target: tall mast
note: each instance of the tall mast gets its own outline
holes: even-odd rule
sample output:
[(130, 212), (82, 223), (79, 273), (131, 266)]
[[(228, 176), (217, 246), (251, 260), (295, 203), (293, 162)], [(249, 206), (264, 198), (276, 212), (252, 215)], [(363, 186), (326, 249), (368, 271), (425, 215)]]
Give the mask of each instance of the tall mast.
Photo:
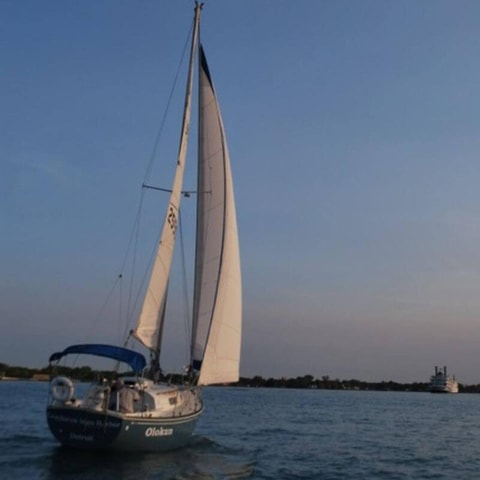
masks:
[(153, 268), (151, 274), (144, 301), (137, 325), (132, 335), (148, 348), (153, 355), (152, 364), (158, 368), (163, 329), (166, 302), (169, 278), (172, 260), (179, 213), (185, 163), (187, 151), (190, 122), (195, 57), (199, 31), (199, 26), (202, 4), (196, 2), (191, 46), (182, 123), (176, 167), (171, 193)]

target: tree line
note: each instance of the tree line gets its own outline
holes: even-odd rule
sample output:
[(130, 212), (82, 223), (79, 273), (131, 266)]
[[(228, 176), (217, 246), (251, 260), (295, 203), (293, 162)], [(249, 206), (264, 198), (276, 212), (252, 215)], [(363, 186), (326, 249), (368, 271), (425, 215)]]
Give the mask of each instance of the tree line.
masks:
[[(429, 383), (425, 382), (401, 383), (392, 381), (368, 382), (355, 379), (345, 380), (333, 379), (326, 375), (318, 379), (311, 374), (289, 378), (284, 377), (278, 378), (264, 378), (258, 375), (251, 378), (241, 377), (239, 381), (231, 386), (237, 387), (260, 388), (321, 389), (332, 390), (363, 390), (386, 391), (401, 391), (424, 392), (428, 391)], [(13, 378), (25, 380), (40, 378), (46, 378), (56, 375), (66, 375), (78, 381), (92, 381), (102, 378), (113, 379), (117, 373), (113, 371), (102, 371), (94, 370), (87, 366), (78, 367), (48, 366), (40, 369), (12, 366), (0, 362), (0, 378)], [(480, 393), (480, 384), (472, 385), (459, 384), (459, 391), (465, 393)], [(183, 376), (175, 374), (168, 374), (163, 376), (165, 380), (175, 383), (181, 383)]]
[(355, 379), (345, 380), (333, 379), (328, 376), (322, 376), (319, 380), (310, 374), (293, 378), (271, 378), (265, 379), (260, 376), (256, 376), (250, 379), (242, 377), (237, 385), (247, 387), (284, 388), (320, 389), (335, 390), (366, 390), (389, 391), (411, 391), (420, 392), (428, 390), (428, 383), (417, 383), (419, 382), (405, 384), (392, 381), (368, 382)]

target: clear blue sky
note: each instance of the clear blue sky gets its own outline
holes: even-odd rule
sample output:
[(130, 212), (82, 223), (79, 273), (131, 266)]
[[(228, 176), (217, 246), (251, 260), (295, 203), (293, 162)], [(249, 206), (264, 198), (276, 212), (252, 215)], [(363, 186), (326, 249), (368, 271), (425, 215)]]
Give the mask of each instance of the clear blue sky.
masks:
[[(370, 380), (426, 381), (436, 365), (447, 365), (462, 383), (479, 383), (480, 331), (480, 62), (480, 3), (476, 1), (410, 0), (321, 1), (211, 0), (204, 6), (202, 36), (224, 115), (235, 179), (244, 281), (244, 332), (241, 374), (248, 376), (295, 376), (304, 374)], [(192, 1), (84, 0), (80, 2), (0, 0), (0, 256), (0, 362), (29, 366), (45, 365), (50, 352), (81, 341), (118, 341), (122, 329), (110, 315), (97, 315), (119, 271), (137, 206), (141, 185), (194, 11)], [(177, 367), (176, 335), (169, 326), (171, 340), (165, 352), (165, 367)], [(176, 151), (178, 121), (166, 129), (173, 142), (160, 157), (166, 163)], [(159, 174), (153, 182), (167, 188), (172, 176)], [(162, 202), (162, 195), (149, 193), (152, 202)], [(163, 218), (162, 210), (153, 214), (155, 223)]]

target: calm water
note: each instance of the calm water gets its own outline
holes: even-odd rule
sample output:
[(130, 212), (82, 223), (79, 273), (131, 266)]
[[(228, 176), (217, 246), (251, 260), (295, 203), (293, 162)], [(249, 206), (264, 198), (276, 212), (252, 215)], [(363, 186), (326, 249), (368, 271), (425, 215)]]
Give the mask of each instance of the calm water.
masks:
[(48, 384), (23, 382), (0, 382), (0, 479), (213, 479), (313, 479), (317, 480), (350, 479), (453, 479), (465, 480), (480, 478), (480, 395), (438, 395), (415, 393), (209, 388), (204, 391), (207, 410), (200, 422), (190, 447), (168, 454), (116, 454), (79, 452), (59, 447), (49, 433), (44, 414)]

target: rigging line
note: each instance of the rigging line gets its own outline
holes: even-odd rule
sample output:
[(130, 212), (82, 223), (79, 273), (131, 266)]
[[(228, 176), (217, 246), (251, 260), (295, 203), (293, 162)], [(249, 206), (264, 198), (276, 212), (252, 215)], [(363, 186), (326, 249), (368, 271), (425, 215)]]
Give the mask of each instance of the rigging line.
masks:
[(189, 42), (194, 27), (194, 23), (192, 22), (183, 50), (171, 90), (167, 101), (167, 105), (164, 112), (161, 122), (160, 127), (155, 140), (154, 145), (149, 161), (147, 165), (146, 171), (144, 179), (144, 185), (148, 180), (152, 170), (154, 161), (163, 131), (166, 120), (172, 101), (174, 92), (176, 88), (182, 65), (186, 56), (188, 50)]
[[(181, 70), (181, 66), (184, 62), (185, 57), (188, 50), (189, 40), (192, 34), (194, 23), (192, 22), (183, 50), (171, 90), (168, 98), (167, 103), (148, 163), (146, 169), (141, 191), (139, 205), (132, 230), (124, 259), (122, 263), (121, 272), (125, 267), (133, 241), (134, 244), (132, 258), (132, 269), (131, 274), (128, 300), (127, 304), (124, 336), (126, 339), (129, 328), (142, 288), (145, 283), (148, 267), (145, 274), (133, 305), (132, 303), (138, 246), (141, 215), (145, 193), (144, 186), (150, 177), (159, 144), (161, 139), (168, 114)], [(148, 265), (151, 265), (153, 258), (153, 254)]]
[(123, 280), (123, 276), (121, 273), (119, 276), (119, 315), (118, 330), (119, 338), (121, 339), (123, 338), (121, 330), (121, 325), (120, 323), (123, 317), (122, 312), (123, 287), (123, 283), (122, 278)]
[(184, 312), (184, 316), (185, 338), (187, 339), (186, 348), (186, 358), (188, 363), (190, 361), (189, 357), (191, 340), (190, 335), (190, 311), (189, 298), (187, 276), (186, 260), (185, 251), (183, 229), (182, 215), (179, 209), (179, 223), (180, 245), (181, 254), (182, 272), (183, 283), (184, 305), (185, 310)]
[[(146, 268), (143, 275), (142, 279), (137, 291), (131, 310), (129, 314), (129, 322), (132, 320), (133, 314), (137, 306), (150, 272), (150, 268)], [(153, 264), (156, 254), (158, 245), (160, 241), (161, 232), (160, 232), (154, 245), (148, 262), (147, 263), (149, 267)], [(127, 321), (126, 330), (123, 336), (127, 337), (128, 323)]]
[(88, 342), (89, 338), (91, 338), (94, 330), (94, 327), (100, 317), (105, 309), (107, 304), (108, 304), (112, 295), (116, 288), (118, 283), (119, 283), (121, 276), (118, 276), (115, 281), (106, 298), (104, 302), (95, 316), (92, 322), (91, 321), (90, 329), (85, 336), (85, 342)]
[[(130, 251), (133, 250), (132, 257), (132, 266), (130, 274), (129, 289), (129, 293), (127, 302), (125, 324), (125, 331), (128, 331), (129, 316), (131, 301), (133, 294), (133, 287), (136, 267), (136, 263), (138, 239), (140, 228), (141, 212), (142, 214), (145, 193), (143, 189), (141, 189), (139, 204), (137, 210), (124, 257), (121, 266), (120, 272), (125, 270), (128, 259), (130, 255)], [(119, 276), (121, 279), (122, 273)]]
[(127, 333), (129, 329), (129, 324), (131, 320), (131, 315), (133, 315), (132, 298), (134, 294), (133, 291), (134, 281), (136, 273), (136, 264), (138, 249), (138, 245), (140, 229), (141, 217), (143, 201), (144, 197), (144, 193), (142, 191), (141, 202), (137, 215), (136, 222), (134, 228), (134, 235), (133, 244), (134, 242), (132, 257), (132, 263), (130, 275), (129, 292), (127, 304), (125, 323), (124, 338), (126, 338)]

